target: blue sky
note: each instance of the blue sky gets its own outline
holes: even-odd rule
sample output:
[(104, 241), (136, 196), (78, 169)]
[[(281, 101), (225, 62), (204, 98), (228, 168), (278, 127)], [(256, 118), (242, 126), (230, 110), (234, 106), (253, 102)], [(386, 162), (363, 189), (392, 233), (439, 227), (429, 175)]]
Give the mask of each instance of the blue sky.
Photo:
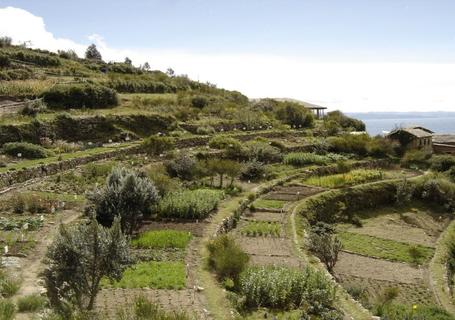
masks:
[[(206, 0), (185, 1), (181, 0), (124, 1), (0, 0), (0, 8), (15, 7), (42, 19), (43, 29), (59, 41), (52, 44), (35, 35), (33, 24), (24, 16), (18, 15), (16, 20), (30, 26), (31, 31), (20, 34), (0, 21), (0, 31), (21, 38), (29, 34), (36, 46), (48, 45), (51, 49), (67, 40), (82, 48), (94, 40), (105, 52), (104, 56), (117, 61), (125, 54), (132, 56), (133, 62), (141, 63), (149, 57), (158, 69), (175, 65), (178, 71), (234, 89), (239, 89), (253, 97), (266, 95), (277, 96), (284, 95), (345, 108), (350, 111), (359, 111), (362, 105), (371, 108), (393, 109), (401, 106), (405, 109), (428, 109), (455, 110), (455, 99), (444, 90), (455, 84), (455, 78), (446, 75), (444, 70), (450, 73), (455, 61), (455, 1), (345, 0), (314, 0), (308, 1), (274, 0), (232, 0), (228, 1)], [(286, 86), (282, 78), (299, 79), (296, 74), (307, 79), (312, 77), (321, 83), (302, 82), (308, 90), (296, 87), (292, 90), (276, 89), (277, 85)], [(414, 83), (400, 92), (395, 91), (396, 83), (390, 83), (391, 78), (397, 78), (402, 83), (419, 74), (423, 77), (431, 77), (431, 83)], [(266, 84), (261, 83), (263, 89), (246, 84), (261, 80), (251, 76), (252, 72), (262, 78), (272, 64), (270, 81)], [(410, 94), (425, 87), (432, 91), (417, 99), (408, 102)], [(351, 88), (362, 86), (365, 81), (375, 88), (374, 92), (357, 92)], [(353, 91), (339, 96), (335, 87), (341, 80), (347, 91)], [(324, 88), (324, 78), (335, 79)], [(274, 77), (280, 77), (280, 82), (270, 84)], [(388, 67), (389, 77), (381, 71)], [(243, 77), (242, 70), (251, 74)], [(439, 68), (434, 65), (442, 65), (448, 68)], [(343, 72), (347, 81), (342, 81)], [(322, 94), (328, 90), (334, 93)], [(238, 79), (244, 77), (244, 83)]]

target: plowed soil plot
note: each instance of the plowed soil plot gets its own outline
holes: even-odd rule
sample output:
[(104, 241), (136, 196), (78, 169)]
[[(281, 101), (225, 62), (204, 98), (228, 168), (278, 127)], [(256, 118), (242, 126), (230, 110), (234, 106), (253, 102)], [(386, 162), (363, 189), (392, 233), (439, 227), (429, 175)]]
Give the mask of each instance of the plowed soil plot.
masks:
[(102, 289), (97, 296), (97, 310), (109, 318), (114, 318), (119, 307), (124, 307), (132, 304), (136, 297), (145, 297), (151, 301), (158, 304), (164, 309), (169, 311), (180, 310), (186, 310), (190, 315), (195, 314), (200, 319), (206, 319), (203, 309), (204, 309), (203, 304), (199, 299), (200, 295), (196, 293), (196, 291), (192, 289), (179, 290), (151, 289)]
[(359, 277), (346, 275), (337, 275), (337, 277), (342, 286), (348, 290), (352, 288), (363, 288), (370, 301), (375, 301), (384, 290), (394, 287), (398, 288), (398, 295), (395, 301), (401, 303), (409, 305), (416, 304), (418, 305), (423, 304), (436, 304), (431, 290), (426, 285), (421, 282), (417, 282), (413, 284), (409, 283), (396, 283), (398, 282), (379, 280)]
[(362, 221), (364, 225), (360, 228), (351, 226), (346, 230), (353, 233), (358, 233), (411, 244), (418, 244), (433, 248), (439, 235), (444, 229), (448, 222), (447, 218), (441, 215), (436, 214), (424, 208), (419, 209), (405, 210), (398, 212), (393, 208), (384, 208), (370, 214), (374, 217)]
[(292, 201), (296, 201), (323, 191), (324, 189), (317, 187), (298, 185), (289, 185), (287, 186), (279, 186), (275, 188), (269, 193), (263, 197), (264, 199), (273, 200)]
[(168, 229), (173, 230), (186, 231), (191, 232), (193, 236), (199, 237), (202, 236), (204, 228), (208, 225), (208, 221), (202, 221), (197, 223), (195, 222), (171, 222), (149, 221), (145, 221), (138, 232), (143, 232), (153, 230), (166, 230)]
[(424, 272), (423, 270), (404, 263), (387, 261), (380, 259), (372, 258), (344, 252), (339, 253), (338, 261), (335, 267), (335, 273), (338, 275), (350, 275), (365, 278), (380, 280), (392, 281), (404, 283), (417, 283), (423, 280), (424, 276)]
[(289, 257), (283, 256), (266, 256), (252, 255), (250, 258), (250, 263), (255, 265), (264, 266), (270, 265), (281, 266), (286, 266), (290, 267), (301, 268), (303, 265), (301, 261), (298, 258), (290, 256)]
[(242, 247), (244, 251), (251, 255), (268, 256), (288, 257), (292, 256), (291, 247), (292, 244), (290, 243), (289, 239), (283, 238), (259, 237), (243, 237), (239, 236), (237, 239), (237, 243)]

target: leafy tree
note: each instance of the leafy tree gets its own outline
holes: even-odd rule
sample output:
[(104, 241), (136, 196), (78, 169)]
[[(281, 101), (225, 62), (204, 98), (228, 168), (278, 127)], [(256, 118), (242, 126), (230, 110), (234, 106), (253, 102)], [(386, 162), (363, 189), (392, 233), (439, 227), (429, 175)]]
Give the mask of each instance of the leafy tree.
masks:
[(168, 68), (166, 71), (166, 74), (171, 77), (174, 77), (175, 76), (175, 72), (172, 68)]
[(8, 47), (12, 45), (12, 39), (11, 37), (3, 36), (4, 37), (0, 37), (0, 48), (3, 47)]
[(166, 151), (168, 151), (174, 149), (175, 145), (174, 143), (174, 139), (169, 137), (161, 137), (153, 135), (143, 140), (142, 147), (144, 151), (145, 152), (150, 155), (159, 155)]
[(78, 59), (78, 55), (77, 54), (74, 50), (70, 49), (68, 50), (58, 50), (58, 55), (63, 58), (66, 59), (70, 59), (74, 60)]
[(337, 261), (339, 252), (342, 248), (341, 242), (336, 236), (333, 229), (329, 224), (319, 223), (314, 226), (310, 232), (309, 243), (310, 250), (326, 265), (328, 271), (332, 273)]
[(120, 219), (116, 217), (110, 229), (100, 226), (94, 217), (89, 224), (82, 224), (72, 227), (61, 225), (57, 236), (49, 248), (46, 257), (47, 268), (44, 273), (45, 284), (51, 305), (62, 313), (70, 312), (72, 304), (82, 310), (89, 310), (93, 309), (96, 296), (99, 290), (100, 281), (104, 277), (112, 279), (119, 279), (124, 269), (130, 261), (128, 239), (122, 234), (121, 229)]
[(129, 57), (125, 57), (124, 63), (131, 66), (132, 65), (132, 61)]
[(95, 44), (91, 44), (87, 49), (85, 53), (85, 58), (91, 60), (97, 60), (101, 61), (102, 59), (101, 53), (98, 50)]
[(121, 223), (122, 231), (127, 234), (131, 234), (137, 227), (144, 215), (150, 214), (150, 207), (158, 201), (159, 197), (158, 192), (154, 185), (149, 178), (142, 174), (123, 168), (114, 168), (107, 179), (106, 184), (103, 188), (98, 188), (88, 194), (87, 197), (89, 204), (86, 210), (89, 213), (94, 213), (99, 223), (105, 226), (110, 226), (118, 215), (121, 219)]
[(145, 62), (143, 66), (142, 67), (143, 70), (148, 71), (151, 69), (151, 68), (148, 62)]
[(219, 188), (223, 188), (223, 182), (225, 174), (231, 178), (230, 186), (232, 186), (234, 178), (240, 174), (241, 170), (241, 165), (235, 161), (222, 159), (209, 159), (206, 164), (206, 168), (209, 174), (212, 178), (212, 186), (213, 184), (213, 177), (217, 175), (219, 176)]
[(240, 178), (245, 181), (255, 181), (259, 180), (263, 178), (265, 174), (265, 168), (263, 163), (259, 161), (255, 160), (246, 163), (243, 167)]

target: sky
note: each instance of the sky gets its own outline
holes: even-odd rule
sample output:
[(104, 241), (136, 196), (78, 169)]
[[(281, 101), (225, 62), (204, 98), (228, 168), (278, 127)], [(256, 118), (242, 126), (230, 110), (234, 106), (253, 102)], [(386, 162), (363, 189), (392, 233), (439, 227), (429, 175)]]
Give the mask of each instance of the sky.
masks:
[(131, 1), (84, 0), (72, 1), (50, 0), (0, 0), (0, 36), (11, 36), (16, 43), (30, 41), (32, 47), (52, 50), (75, 49), (81, 57), (89, 43), (95, 43), (106, 61), (122, 61), (127, 55), (136, 66), (148, 61), (153, 69), (165, 70), (170, 66), (179, 74), (186, 74), (196, 80), (207, 81), (228, 89), (238, 90), (251, 98), (268, 97), (284, 97), (298, 99), (350, 112), (377, 111), (455, 111), (455, 1), (449, 0), (295, 0), (135, 0)]

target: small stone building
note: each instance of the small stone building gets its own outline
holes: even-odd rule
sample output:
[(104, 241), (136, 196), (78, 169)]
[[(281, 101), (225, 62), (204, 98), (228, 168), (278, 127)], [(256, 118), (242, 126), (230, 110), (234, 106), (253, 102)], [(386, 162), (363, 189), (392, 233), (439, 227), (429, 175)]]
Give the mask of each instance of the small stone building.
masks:
[(399, 128), (394, 130), (387, 135), (388, 138), (397, 141), (404, 147), (411, 149), (420, 149), (432, 152), (433, 148), (432, 138), (434, 132), (430, 130), (423, 127), (415, 126), (416, 127)]

